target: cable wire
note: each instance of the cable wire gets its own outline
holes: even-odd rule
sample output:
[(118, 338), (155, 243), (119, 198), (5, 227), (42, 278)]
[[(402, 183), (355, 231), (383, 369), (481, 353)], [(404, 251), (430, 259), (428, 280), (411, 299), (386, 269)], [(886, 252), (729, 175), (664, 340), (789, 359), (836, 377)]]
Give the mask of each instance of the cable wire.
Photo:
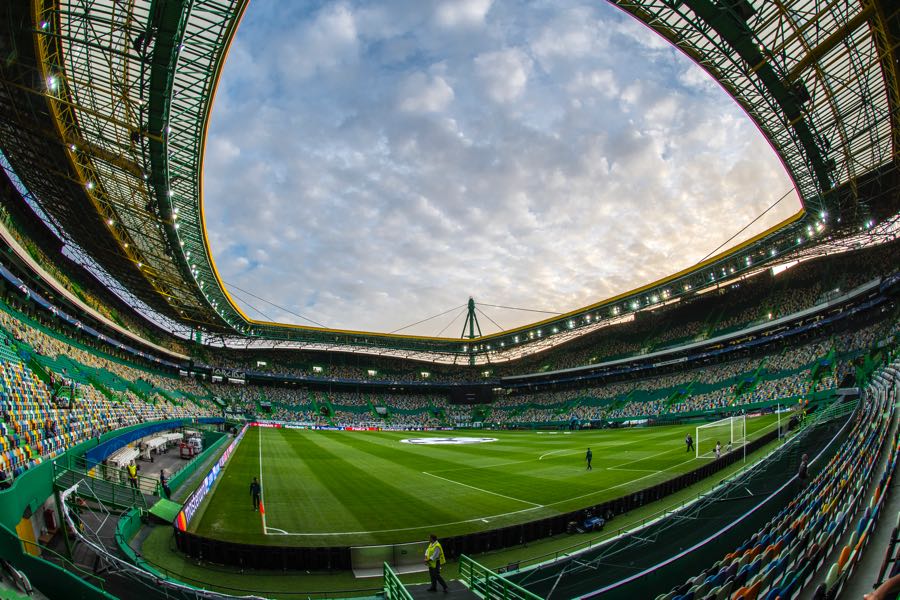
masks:
[(228, 286), (238, 290), (256, 299), (264, 302), (278, 309), (300, 318), (313, 324), (323, 328), (327, 328), (326, 326), (301, 314), (295, 312), (256, 295), (246, 290), (245, 290), (234, 284), (229, 282), (223, 282)]
[(479, 308), (476, 305), (476, 311), (477, 311), (484, 316), (492, 323), (502, 332), (506, 330), (501, 326), (493, 319), (487, 314)]
[(410, 324), (390, 332), (390, 334), (394, 334), (417, 325), (428, 321), (444, 315), (467, 305), (462, 305), (447, 310), (443, 312), (421, 320)]
[(463, 310), (454, 317), (451, 321), (447, 323), (443, 329), (442, 328), (435, 337), (440, 337), (449, 326), (453, 324), (460, 316), (466, 312), (467, 308), (466, 306), (463, 306)]
[(479, 305), (484, 306), (498, 308), (503, 309), (523, 311), (530, 312), (546, 314), (555, 315), (560, 315), (564, 313), (548, 311), (515, 307), (504, 306), (485, 303), (478, 303)]
[(791, 194), (795, 190), (791, 187), (788, 191), (756, 217), (736, 233), (705, 256), (698, 262), (702, 262), (712, 256), (722, 248), (728, 244), (771, 210)]
[(245, 298), (232, 290), (232, 294), (239, 300), (247, 306), (252, 309), (259, 314), (268, 321), (272, 321), (274, 320), (261, 310), (251, 303)]

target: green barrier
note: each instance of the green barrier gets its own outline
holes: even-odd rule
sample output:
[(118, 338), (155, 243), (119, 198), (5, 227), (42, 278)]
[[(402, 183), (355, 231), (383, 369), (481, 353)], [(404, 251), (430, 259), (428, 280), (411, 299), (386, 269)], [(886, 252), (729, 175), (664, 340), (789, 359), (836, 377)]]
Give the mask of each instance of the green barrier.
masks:
[(541, 600), (540, 597), (489, 569), (481, 565), (465, 555), (460, 555), (459, 572), (460, 578), (472, 592), (483, 598), (500, 598), (512, 600)]
[(76, 574), (42, 558), (27, 553), (23, 547), (27, 544), (38, 547), (42, 553), (55, 554), (48, 549), (29, 542), (20, 541), (14, 531), (4, 525), (0, 525), (0, 556), (8, 560), (26, 575), (33, 586), (48, 598), (64, 598), (78, 600), (116, 600), (116, 597), (107, 593), (100, 588), (106, 583), (102, 578), (79, 568), (60, 555), (54, 555), (60, 560), (68, 564), (81, 574)]
[(384, 596), (385, 600), (412, 600), (413, 597), (406, 589), (395, 572), (394, 572), (386, 561), (383, 567), (384, 591)]
[[(48, 597), (92, 600), (101, 599), (114, 600), (114, 597), (104, 592), (90, 581), (102, 585), (103, 580), (90, 574), (84, 574), (87, 581), (55, 564), (27, 553), (15, 530), (26, 510), (36, 512), (44, 502), (54, 491), (54, 470), (76, 468), (79, 461), (83, 463), (83, 454), (98, 444), (98, 439), (91, 439), (78, 444), (57, 458), (42, 462), (13, 480), (12, 486), (0, 493), (0, 556), (25, 573), (36, 587)], [(103, 442), (136, 428), (148, 425), (144, 423), (108, 432), (100, 436), (99, 441)], [(40, 552), (47, 553), (52, 551), (42, 547)], [(192, 420), (186, 419), (181, 422), (187, 425)], [(65, 558), (59, 557), (61, 561), (67, 562)]]

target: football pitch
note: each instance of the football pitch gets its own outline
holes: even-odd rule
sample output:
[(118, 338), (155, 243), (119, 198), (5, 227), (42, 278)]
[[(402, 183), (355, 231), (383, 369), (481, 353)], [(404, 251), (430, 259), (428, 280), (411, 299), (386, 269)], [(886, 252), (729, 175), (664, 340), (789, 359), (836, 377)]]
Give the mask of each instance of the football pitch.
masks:
[[(703, 465), (708, 460), (685, 451), (684, 436), (695, 431), (693, 424), (633, 429), (567, 432), (502, 431), (402, 432), (315, 431), (250, 427), (191, 527), (202, 536), (244, 543), (295, 546), (338, 546), (399, 543), (426, 539), (431, 531), (443, 537), (497, 528), (557, 515), (607, 501), (661, 482)], [(747, 418), (748, 440), (776, 427), (774, 415)], [(264, 512), (254, 511), (248, 486), (254, 476), (262, 482)], [(589, 446), (593, 453), (593, 470), (586, 471), (585, 452)], [(456, 438), (471, 443), (440, 443), (447, 438)]]

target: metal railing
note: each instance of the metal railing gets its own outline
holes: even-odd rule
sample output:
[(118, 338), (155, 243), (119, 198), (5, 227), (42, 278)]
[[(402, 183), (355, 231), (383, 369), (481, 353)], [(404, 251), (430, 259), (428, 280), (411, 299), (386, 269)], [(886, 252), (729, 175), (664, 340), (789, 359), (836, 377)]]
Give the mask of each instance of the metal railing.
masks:
[(135, 488), (131, 486), (91, 476), (78, 470), (69, 468), (59, 463), (54, 463), (53, 468), (54, 481), (58, 489), (64, 489), (80, 482), (84, 487), (79, 486), (78, 495), (99, 501), (110, 506), (128, 508), (136, 506), (147, 510), (148, 506), (144, 493), (140, 488)]
[[(81, 456), (66, 457), (66, 467), (74, 471), (82, 473), (88, 476), (109, 481), (115, 483), (130, 486), (127, 470), (101, 463), (90, 465), (85, 457)], [(138, 474), (138, 487), (143, 493), (162, 497), (160, 480), (156, 477), (150, 477)]]
[(488, 568), (481, 565), (466, 555), (461, 555), (459, 563), (459, 574), (460, 578), (472, 592), (481, 597), (487, 599), (520, 600), (542, 600), (539, 596), (525, 589)]
[(412, 596), (402, 583), (397, 575), (386, 561), (383, 565), (384, 593), (385, 600), (412, 600)]
[(44, 545), (19, 538), (26, 552), (34, 556), (42, 558), (46, 562), (62, 568), (85, 580), (99, 589), (103, 590), (107, 581), (95, 573), (89, 571), (74, 562), (65, 556)]

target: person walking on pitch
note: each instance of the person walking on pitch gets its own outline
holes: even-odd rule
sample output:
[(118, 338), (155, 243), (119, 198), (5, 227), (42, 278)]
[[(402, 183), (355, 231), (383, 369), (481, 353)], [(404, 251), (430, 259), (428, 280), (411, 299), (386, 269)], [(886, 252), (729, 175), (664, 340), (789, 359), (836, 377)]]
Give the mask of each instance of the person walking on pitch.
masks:
[(250, 485), (250, 492), (252, 500), (254, 510), (259, 512), (261, 501), (261, 487), (256, 477), (254, 477)]
[(588, 448), (586, 453), (585, 458), (587, 465), (587, 469), (585, 470), (592, 470), (591, 461), (592, 463), (592, 452), (590, 448)]

